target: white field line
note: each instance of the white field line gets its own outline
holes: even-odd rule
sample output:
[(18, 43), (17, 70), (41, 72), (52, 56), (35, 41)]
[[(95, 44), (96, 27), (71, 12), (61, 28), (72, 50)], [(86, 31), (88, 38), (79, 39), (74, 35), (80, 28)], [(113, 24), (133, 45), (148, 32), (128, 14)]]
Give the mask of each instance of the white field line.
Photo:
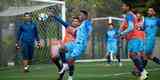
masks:
[[(107, 74), (102, 75), (94, 74), (90, 74), (84, 75), (86, 74), (82, 75), (81, 74), (76, 76), (82, 77), (86, 77), (84, 78), (89, 77), (95, 78), (93, 77), (97, 78), (98, 77), (115, 77), (124, 75), (128, 75), (132, 73), (130, 72), (125, 72), (123, 73)], [(151, 72), (156, 71), (160, 71), (160, 68), (156, 68), (154, 69), (149, 69), (146, 71)]]
[[(116, 77), (124, 75), (128, 75), (132, 73), (130, 72), (126, 72), (122, 73), (108, 74), (101, 75), (95, 74), (82, 74), (76, 75), (77, 77), (90, 78), (96, 78), (109, 77)], [(51, 78), (50, 75), (52, 75), (52, 77), (56, 77), (55, 76), (51, 74), (47, 75), (42, 74), (40, 75), (33, 75), (29, 77), (33, 78), (37, 78), (35, 77), (40, 78)], [(23, 78), (21, 77), (25, 78), (27, 78), (20, 75), (18, 76), (7, 76), (7, 78)], [(155, 68), (153, 69), (148, 69), (147, 71), (151, 72), (156, 71), (160, 71), (160, 68)]]

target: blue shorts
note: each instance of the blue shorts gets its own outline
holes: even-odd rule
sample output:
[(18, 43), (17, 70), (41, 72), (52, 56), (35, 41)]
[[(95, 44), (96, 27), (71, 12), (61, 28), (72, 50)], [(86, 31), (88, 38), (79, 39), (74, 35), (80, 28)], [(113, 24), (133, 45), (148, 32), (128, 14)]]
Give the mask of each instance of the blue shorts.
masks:
[(34, 51), (34, 42), (22, 42), (21, 44), (22, 50), (21, 48), (23, 59), (24, 60), (32, 60)]
[(129, 40), (128, 43), (128, 52), (135, 53), (144, 52), (144, 41), (140, 39), (131, 39), (133, 40)]
[(116, 55), (118, 50), (118, 46), (117, 41), (113, 41), (111, 42), (107, 42), (107, 50), (106, 48), (107, 54), (110, 53), (114, 55)]
[(144, 49), (145, 54), (152, 55), (155, 45), (155, 40), (153, 39), (146, 39), (145, 42), (145, 51)]
[(87, 46), (83, 45), (85, 44), (80, 44), (73, 42), (71, 42), (65, 45), (65, 47), (66, 47), (68, 51), (65, 55), (66, 55), (66, 59), (68, 60), (72, 58), (73, 59), (74, 57), (75, 60), (80, 58), (81, 54), (83, 54), (84, 53)]

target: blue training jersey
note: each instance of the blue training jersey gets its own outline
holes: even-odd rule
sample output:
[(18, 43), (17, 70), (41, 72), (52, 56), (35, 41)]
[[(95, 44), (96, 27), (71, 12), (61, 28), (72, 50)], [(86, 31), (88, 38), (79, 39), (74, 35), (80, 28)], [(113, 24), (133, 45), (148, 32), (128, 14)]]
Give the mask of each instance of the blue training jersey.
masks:
[(118, 30), (113, 28), (114, 29), (109, 29), (106, 34), (106, 42), (118, 41)]
[(35, 22), (31, 21), (27, 22), (22, 23), (24, 24), (19, 25), (19, 29), (17, 33), (17, 41), (28, 42), (34, 42), (35, 40), (39, 41), (38, 33), (37, 28), (37, 26)]
[(155, 17), (145, 17), (144, 20), (144, 26), (143, 27), (146, 34), (146, 39), (155, 39), (157, 31), (158, 26), (160, 26), (160, 19), (159, 19)]
[(92, 31), (92, 24), (90, 20), (86, 20), (82, 22), (82, 23), (77, 30), (76, 35), (76, 41), (75, 39), (76, 43), (81, 43), (87, 45), (89, 38), (90, 35)]

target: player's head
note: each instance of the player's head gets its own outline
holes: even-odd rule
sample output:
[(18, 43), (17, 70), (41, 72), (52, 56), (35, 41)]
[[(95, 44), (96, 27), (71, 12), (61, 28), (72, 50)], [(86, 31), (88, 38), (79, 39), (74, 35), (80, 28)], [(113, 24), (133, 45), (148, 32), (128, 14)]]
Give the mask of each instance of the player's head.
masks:
[(142, 19), (142, 13), (138, 11), (136, 13), (137, 20), (138, 18), (139, 20)]
[(112, 20), (108, 20), (107, 22), (107, 26), (110, 28), (108, 29), (112, 29), (113, 28), (113, 24)]
[(75, 28), (79, 26), (80, 26), (81, 22), (82, 21), (78, 18), (80, 17), (73, 17), (71, 25), (73, 26), (71, 27), (75, 27)]
[(79, 17), (81, 21), (88, 19), (88, 12), (84, 10), (80, 10), (80, 16)]
[(123, 3), (121, 9), (122, 7), (122, 11), (126, 13), (127, 12), (131, 10), (132, 10), (132, 5), (129, 3)]
[(156, 12), (154, 8), (153, 7), (149, 7), (147, 12), (148, 14), (148, 16), (155, 16), (156, 14)]
[(32, 20), (32, 13), (28, 13), (28, 12), (24, 14), (24, 18), (27, 22), (28, 21)]
[(49, 17), (50, 16), (53, 16), (54, 15), (54, 11), (56, 11), (52, 8), (49, 8), (47, 13)]

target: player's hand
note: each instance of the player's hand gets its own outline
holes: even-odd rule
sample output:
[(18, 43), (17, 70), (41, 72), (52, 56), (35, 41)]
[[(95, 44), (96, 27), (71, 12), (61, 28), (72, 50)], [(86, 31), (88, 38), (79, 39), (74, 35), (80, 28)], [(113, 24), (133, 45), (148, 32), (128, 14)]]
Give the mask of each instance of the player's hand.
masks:
[(37, 41), (37, 48), (41, 48), (41, 44), (40, 41)]
[(19, 43), (16, 43), (16, 50), (19, 50), (20, 48)]

